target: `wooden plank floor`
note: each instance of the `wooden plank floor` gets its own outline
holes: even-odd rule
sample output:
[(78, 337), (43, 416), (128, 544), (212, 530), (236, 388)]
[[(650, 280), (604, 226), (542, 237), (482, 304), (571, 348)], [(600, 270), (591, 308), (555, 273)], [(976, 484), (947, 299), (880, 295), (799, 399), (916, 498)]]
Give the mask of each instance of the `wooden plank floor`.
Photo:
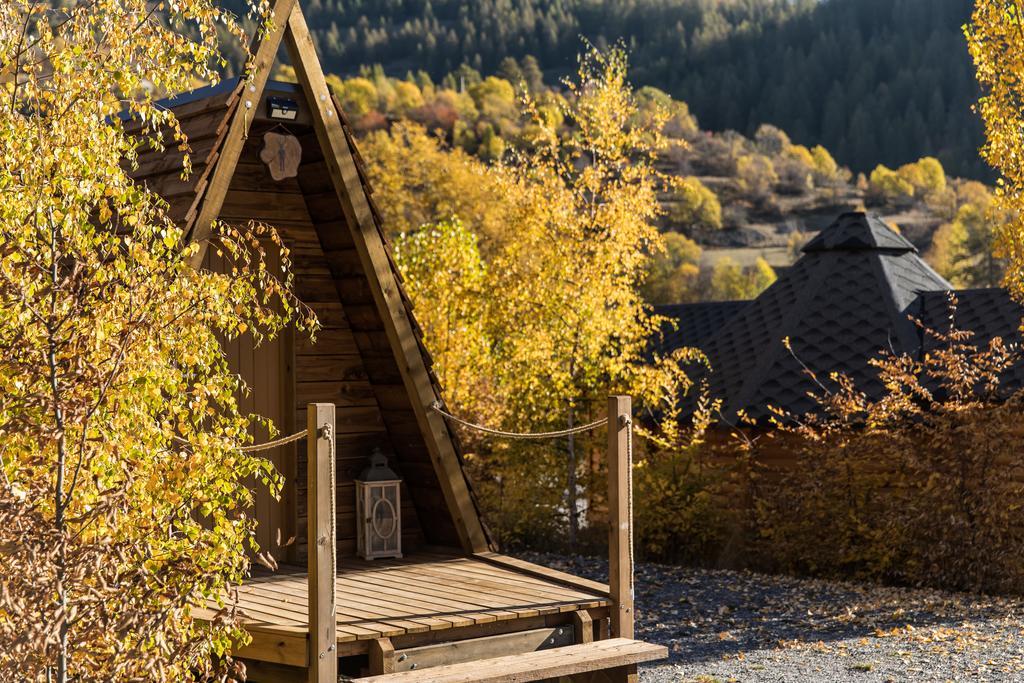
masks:
[[(400, 559), (367, 561), (352, 559), (339, 560), (337, 581), (338, 616), (337, 637), (339, 643), (396, 636), (607, 606), (608, 598), (597, 592), (574, 588), (509, 567), (499, 566), (476, 558), (440, 553), (416, 553)], [(252, 633), (302, 635), (307, 634), (307, 577), (304, 569), (282, 565), (277, 572), (260, 570), (238, 590), (238, 604), (248, 628)]]

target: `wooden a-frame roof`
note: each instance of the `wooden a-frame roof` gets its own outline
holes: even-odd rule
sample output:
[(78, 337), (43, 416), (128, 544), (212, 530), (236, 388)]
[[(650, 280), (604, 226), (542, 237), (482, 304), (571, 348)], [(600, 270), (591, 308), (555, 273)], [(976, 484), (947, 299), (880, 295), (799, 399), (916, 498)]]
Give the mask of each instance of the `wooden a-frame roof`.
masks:
[(365, 278), (401, 377), (415, 421), (429, 454), (437, 481), (464, 552), (484, 552), (492, 549), (453, 437), (445, 420), (430, 407), (440, 396), (440, 389), (399, 273), (387, 247), (379, 213), (372, 198), (363, 163), (340, 105), (326, 84), (301, 8), (296, 0), (274, 0), (273, 27), (254, 46), (253, 70), (245, 77), (168, 100), (189, 139), (193, 172), (187, 180), (181, 178), (182, 154), (163, 152), (143, 155), (132, 175), (168, 200), (172, 218), (183, 225), (190, 240), (199, 242), (200, 250), (192, 265), (202, 265), (213, 222), (219, 217), (282, 40), (299, 80), (297, 89), (304, 101), (342, 217), (328, 229), (316, 228), (338, 288), (353, 265), (332, 262), (330, 250), (333, 242), (354, 243), (358, 256), (357, 267)]

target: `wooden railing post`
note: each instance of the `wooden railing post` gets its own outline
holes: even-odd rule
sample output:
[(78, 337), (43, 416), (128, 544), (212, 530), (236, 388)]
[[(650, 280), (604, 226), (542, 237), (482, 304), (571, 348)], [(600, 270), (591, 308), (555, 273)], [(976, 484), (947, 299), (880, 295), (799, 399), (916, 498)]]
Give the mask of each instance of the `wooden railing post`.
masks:
[(610, 396), (608, 402), (608, 496), (610, 536), (609, 541), (609, 584), (612, 607), (610, 617), (611, 637), (634, 638), (634, 597), (632, 591), (633, 566), (631, 552), (632, 520), (629, 507), (629, 465), (628, 461), (631, 413), (631, 398), (627, 396)]
[(309, 683), (337, 683), (336, 615), (336, 542), (334, 454), (335, 405), (325, 403), (312, 403), (307, 405), (307, 553), (308, 559)]

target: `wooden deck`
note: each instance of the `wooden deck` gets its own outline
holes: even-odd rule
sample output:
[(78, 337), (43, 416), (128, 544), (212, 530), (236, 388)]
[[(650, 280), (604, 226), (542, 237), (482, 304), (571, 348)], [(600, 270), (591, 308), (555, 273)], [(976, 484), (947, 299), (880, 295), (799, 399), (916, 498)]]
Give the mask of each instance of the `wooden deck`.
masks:
[[(366, 653), (370, 642), (382, 638), (400, 639), (405, 636), (521, 620), (524, 628), (537, 617), (607, 607), (610, 601), (600, 585), (499, 555), (483, 557), (434, 552), (412, 554), (401, 559), (368, 561), (349, 559), (339, 560), (336, 579), (338, 611), (336, 635), (339, 655)], [(294, 666), (307, 666), (307, 577), (305, 569), (282, 565), (276, 573), (261, 569), (238, 590), (238, 604), (254, 642), (236, 652), (239, 657)], [(454, 632), (443, 634), (454, 640), (460, 636)]]

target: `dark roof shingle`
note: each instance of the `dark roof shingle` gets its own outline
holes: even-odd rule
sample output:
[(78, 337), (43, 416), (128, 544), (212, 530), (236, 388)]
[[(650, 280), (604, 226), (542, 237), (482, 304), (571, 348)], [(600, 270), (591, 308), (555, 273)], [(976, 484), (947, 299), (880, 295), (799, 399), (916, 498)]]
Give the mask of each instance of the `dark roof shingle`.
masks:
[[(802, 415), (816, 406), (809, 393), (821, 391), (803, 367), (812, 370), (827, 387), (832, 371), (844, 373), (870, 395), (879, 395), (882, 387), (868, 361), (884, 350), (918, 353), (922, 345), (921, 332), (910, 318), (923, 318), (926, 323), (941, 316), (938, 301), (944, 306), (952, 285), (921, 260), (912, 244), (875, 217), (858, 212), (844, 214), (804, 247), (804, 255), (762, 294), (752, 301), (662, 306), (657, 311), (678, 321), (678, 330), (665, 336), (661, 351), (666, 352), (685, 345), (697, 346), (707, 355), (713, 367), (707, 377), (712, 395), (723, 399), (723, 415), (731, 421), (740, 409), (755, 419), (769, 415), (768, 405)], [(1015, 335), (1022, 311), (1002, 289), (964, 291), (961, 296), (958, 326), (977, 330), (980, 338)], [(784, 345), (789, 338), (792, 352)]]

